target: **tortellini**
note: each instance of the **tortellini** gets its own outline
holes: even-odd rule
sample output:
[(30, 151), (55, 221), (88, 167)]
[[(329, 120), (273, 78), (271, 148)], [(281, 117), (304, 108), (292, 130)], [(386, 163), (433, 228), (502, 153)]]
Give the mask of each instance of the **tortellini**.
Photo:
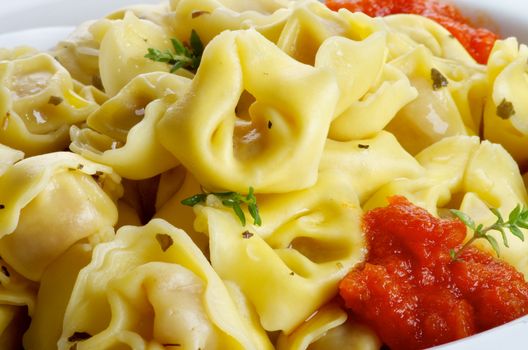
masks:
[(320, 166), (320, 171), (330, 169), (338, 170), (345, 175), (362, 203), (382, 186), (395, 179), (402, 178), (412, 179), (423, 176), (425, 172), (422, 166), (409, 154), (402, 148), (394, 136), (386, 131), (383, 131), (369, 139), (343, 142), (328, 140), (326, 144)]
[[(316, 181), (318, 164), (337, 102), (338, 86), (334, 76), (324, 69), (318, 69), (295, 61), (254, 30), (223, 32), (210, 42), (204, 52), (202, 62), (187, 94), (171, 106), (158, 124), (158, 132), (162, 144), (208, 189), (225, 189), (244, 192), (252, 185), (257, 192), (285, 192), (308, 187)], [(244, 90), (256, 100), (249, 106), (246, 119), (242, 111), (237, 115), (237, 106)], [(222, 84), (211, 81), (211, 75)]]
[(434, 56), (458, 61), (459, 63), (469, 65), (474, 65), (475, 61), (456, 38), (446, 29), (441, 25), (430, 19), (422, 16), (405, 14), (398, 14), (385, 17), (384, 21), (390, 29), (398, 34), (400, 40), (404, 40), (410, 43), (412, 47), (425, 46)]
[(69, 149), (91, 160), (110, 166), (121, 176), (131, 179), (144, 179), (152, 177), (178, 165), (178, 161), (160, 144), (155, 129), (156, 123), (160, 120), (168, 106), (181, 98), (187, 90), (190, 83), (189, 79), (167, 73), (155, 72), (137, 76), (114, 96), (88, 117), (86, 124), (89, 128), (79, 128), (74, 125), (70, 131), (72, 142)]
[[(327, 39), (334, 36), (354, 37), (350, 32), (350, 24), (341, 16), (333, 11), (329, 10), (326, 6), (318, 2), (301, 2), (301, 4), (292, 8), (292, 12), (285, 25), (277, 42), (277, 46), (294, 58), (304, 63), (313, 64), (317, 53), (321, 44)], [(372, 65), (376, 66), (377, 57), (374, 56), (369, 58), (373, 60)]]
[[(170, 344), (186, 349), (272, 349), (271, 343), (253, 315), (250, 307), (239, 292), (222, 282), (205, 257), (184, 232), (159, 219), (155, 219), (143, 227), (126, 226), (119, 230), (114, 241), (101, 244), (95, 248), (92, 260), (79, 274), (66, 310), (62, 335), (58, 342), (58, 349), (68, 349), (75, 344), (79, 350), (92, 349), (112, 349), (116, 347), (135, 349), (162, 349)], [(90, 335), (80, 338), (74, 335), (82, 333)]]
[[(451, 216), (449, 209), (458, 208), (483, 225), (493, 223), (492, 206), (505, 216), (518, 204), (528, 205), (527, 191), (519, 171), (528, 165), (528, 114), (526, 64), (528, 49), (513, 39), (497, 41), (487, 66), (477, 64), (454, 37), (433, 21), (413, 14), (375, 18), (346, 10), (332, 11), (316, 0), (170, 0), (159, 4), (126, 7), (98, 20), (85, 22), (47, 54), (28, 47), (0, 50), (0, 348), (37, 350), (198, 349), (304, 350), (337, 349), (377, 350), (383, 345), (372, 329), (358, 323), (342, 308), (337, 295), (339, 281), (369, 254), (362, 226), (363, 212), (385, 205), (390, 195), (402, 195), (439, 217)], [(500, 246), (500, 257), (528, 276), (528, 243), (511, 236), (508, 247)], [(176, 41), (192, 52), (191, 34), (203, 43), (203, 55), (193, 52), (196, 67), (175, 69)], [(496, 254), (484, 239), (475, 245)], [(225, 199), (232, 195), (242, 199), (240, 207)], [(156, 49), (167, 57), (158, 60), (149, 58)], [(255, 196), (258, 208), (246, 205), (250, 194)]]
[(502, 41), (497, 41), (490, 56), (488, 65), (489, 93), (490, 97), (487, 101), (484, 116), (484, 136), (494, 142), (501, 143), (524, 168), (528, 164), (528, 154), (526, 150), (528, 143), (528, 103), (525, 97), (528, 90), (527, 76), (525, 70), (528, 53), (528, 46), (519, 44), (515, 38), (510, 38)]
[[(454, 63), (436, 58), (424, 47), (418, 47), (411, 52), (392, 61), (391, 64), (400, 69), (408, 76), (412, 84), (418, 91), (418, 98), (402, 108), (387, 126), (387, 130), (393, 132), (405, 148), (412, 154), (416, 154), (425, 148), (446, 137), (458, 135), (476, 135), (479, 131), (479, 120), (482, 110), (477, 106), (484, 104), (485, 92), (482, 87), (485, 82), (485, 76), (479, 67), (464, 66), (460, 63)], [(478, 107), (471, 107), (472, 103)]]
[[(38, 281), (48, 265), (77, 241), (86, 239), (95, 244), (103, 240), (108, 240), (113, 234), (113, 226), (117, 220), (117, 212), (113, 199), (120, 196), (119, 177), (109, 168), (89, 161), (72, 153), (58, 152), (25, 159), (10, 167), (0, 178), (0, 256), (18, 272), (29, 279)], [(91, 176), (97, 176), (100, 184)], [(110, 193), (104, 192), (103, 187)]]
[(9, 61), (0, 61), (0, 142), (13, 148), (23, 151), (27, 156), (63, 150), (69, 142), (68, 133), (69, 126), (73, 124), (83, 122), (91, 112), (97, 108), (97, 104), (78, 95), (74, 90), (74, 83), (69, 73), (52, 57), (47, 54), (42, 53), (32, 56), (19, 58)]
[(210, 196), (206, 206), (196, 206), (197, 216), (195, 227), (198, 231), (207, 233), (210, 238), (210, 256), (212, 265), (221, 278), (235, 282), (254, 305), (264, 328), (269, 331), (281, 330), (288, 333), (335, 295), (337, 282), (357, 263), (363, 258), (365, 244), (360, 226), (361, 209), (354, 189), (346, 175), (333, 169), (320, 172), (317, 184), (311, 188), (286, 194), (265, 195), (258, 198), (263, 225), (257, 226), (242, 227), (237, 217)]
[(170, 7), (173, 12), (169, 15), (172, 30), (178, 38), (189, 38), (192, 28), (196, 31), (204, 43), (208, 43), (216, 36), (225, 30), (233, 30), (253, 28), (258, 31), (271, 41), (276, 42), (279, 37), (291, 11), (289, 4), (293, 1), (285, 0), (268, 0), (246, 1), (220, 0), (170, 0)]
[(415, 99), (418, 93), (416, 89), (410, 85), (410, 83), (406, 76), (398, 69), (387, 63), (384, 67), (377, 82), (359, 99), (354, 101), (332, 122), (329, 133), (329, 138), (340, 141), (354, 140), (371, 137), (382, 131), (403, 107)]
[(169, 15), (170, 11), (170, 5), (168, 1), (166, 2), (162, 2), (158, 4), (139, 4), (125, 7), (107, 15), (105, 18), (112, 20), (120, 20), (124, 18), (128, 12), (132, 12), (135, 16), (144, 20), (150, 21), (162, 27), (166, 31), (170, 31), (170, 25), (171, 19)]
[(110, 21), (102, 19), (97, 21), (94, 20), (85, 22), (77, 27), (67, 38), (59, 42), (52, 52), (57, 61), (68, 70), (74, 79), (86, 85), (92, 85), (99, 89), (103, 88), (99, 71), (99, 49), (102, 38), (110, 25)]
[[(116, 95), (124, 86), (136, 76), (140, 74), (158, 71), (168, 71), (168, 65), (162, 62), (156, 62), (145, 57), (149, 48), (155, 48), (162, 51), (172, 48), (170, 39), (165, 31), (158, 25), (150, 21), (138, 18), (131, 10), (125, 14), (124, 19), (113, 21), (102, 38), (99, 50), (99, 69), (102, 85), (106, 93), (112, 96)], [(190, 72), (185, 75), (190, 76)]]

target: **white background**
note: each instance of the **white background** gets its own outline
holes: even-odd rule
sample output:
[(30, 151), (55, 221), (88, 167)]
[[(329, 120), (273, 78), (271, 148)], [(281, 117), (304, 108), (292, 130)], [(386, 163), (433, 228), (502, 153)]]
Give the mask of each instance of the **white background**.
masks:
[(85, 20), (100, 18), (106, 14), (129, 4), (144, 3), (159, 3), (161, 0), (51, 0), (0, 0), (0, 34), (15, 31), (31, 28), (53, 26), (74, 26)]
[[(34, 46), (40, 49), (47, 49), (59, 40), (65, 37), (73, 27), (86, 20), (99, 18), (108, 13), (127, 5), (139, 3), (158, 3), (160, 0), (0, 0), (0, 47), (11, 47), (24, 44)], [(463, 10), (464, 14), (479, 22), (483, 23), (500, 32), (502, 36), (516, 35), (522, 41), (528, 43), (528, 0), (458, 0), (454, 2)], [(444, 350), (520, 350), (528, 349), (528, 317), (467, 339), (437, 348)]]

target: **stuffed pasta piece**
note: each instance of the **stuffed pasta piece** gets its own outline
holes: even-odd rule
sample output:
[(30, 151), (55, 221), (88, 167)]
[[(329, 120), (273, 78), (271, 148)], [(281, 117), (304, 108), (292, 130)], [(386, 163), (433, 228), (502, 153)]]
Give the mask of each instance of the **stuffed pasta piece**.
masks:
[(268, 0), (246, 1), (218, 0), (171, 0), (170, 5), (170, 12), (167, 17), (172, 30), (177, 38), (189, 38), (193, 28), (205, 44), (209, 43), (212, 39), (225, 30), (236, 30), (253, 28), (270, 40), (276, 43), (291, 12), (290, 6), (292, 2), (288, 0)]
[[(165, 63), (153, 61), (145, 56), (149, 48), (155, 48), (164, 51), (172, 48), (170, 37), (163, 27), (149, 20), (138, 18), (133, 11), (127, 11), (122, 19), (112, 20), (101, 38), (98, 63), (101, 80), (104, 91), (110, 96), (114, 96), (129, 82), (136, 76), (140, 74), (158, 71), (168, 71), (170, 66)], [(188, 76), (193, 76), (190, 72), (180, 68), (176, 73)], [(179, 38), (183, 40), (188, 38)]]
[(78, 350), (95, 349), (136, 349), (272, 349), (272, 345), (256, 319), (252, 310), (240, 291), (236, 287), (221, 280), (202, 253), (185, 233), (160, 219), (155, 219), (143, 227), (126, 226), (118, 230), (114, 241), (101, 244), (95, 248), (91, 262), (80, 272), (65, 313), (63, 330), (58, 345), (59, 349), (69, 350), (74, 345)]
[(423, 174), (423, 169), (418, 162), (403, 149), (392, 135), (386, 132), (382, 132), (370, 139), (342, 142), (327, 140), (318, 171), (318, 179), (315, 185), (306, 189), (282, 194), (263, 194), (256, 192), (261, 219), (261, 227), (256, 222), (243, 224), (230, 208), (225, 207), (216, 195), (208, 195), (205, 205), (195, 205), (196, 220), (194, 226), (197, 231), (206, 233), (209, 237), (209, 248), (212, 265), (221, 277), (236, 282), (255, 306), (265, 329), (271, 331), (281, 330), (283, 335), (288, 335), (299, 326), (336, 294), (336, 284), (344, 272), (362, 260), (365, 248), (360, 225), (361, 210), (360, 203), (381, 187), (399, 177), (417, 178)]
[(186, 95), (171, 106), (158, 124), (158, 132), (162, 144), (209, 190), (231, 190), (242, 192), (253, 186), (257, 192), (285, 192), (310, 186), (315, 183), (319, 163), (328, 131), (338, 99), (338, 87), (335, 76), (327, 70), (303, 64), (291, 58), (255, 30), (222, 32), (206, 46), (199, 69)]
[(187, 91), (190, 80), (173, 74), (161, 72), (141, 74), (131, 80), (118, 94), (111, 98), (87, 118), (86, 127), (73, 126), (70, 131), (72, 142), (69, 149), (89, 159), (110, 166), (122, 177), (135, 180), (150, 178), (178, 165), (178, 161), (160, 144), (155, 128), (168, 106), (179, 100)]
[(460, 135), (477, 135), (481, 124), (482, 106), (485, 100), (487, 83), (483, 68), (475, 64), (471, 65), (436, 57), (425, 46), (419, 46), (411, 51), (391, 61), (392, 65), (402, 71), (409, 79), (411, 83), (418, 91), (417, 98), (402, 108), (390, 122), (386, 129), (394, 134), (405, 148), (412, 154), (416, 154), (425, 148), (446, 137)]
[(81, 240), (95, 244), (103, 240), (107, 240), (113, 236), (113, 226), (117, 220), (117, 210), (113, 201), (121, 195), (120, 179), (110, 168), (94, 163), (72, 153), (60, 152), (27, 158), (10, 167), (0, 178), (0, 256), (19, 273), (29, 279), (39, 281), (44, 271), (51, 262), (57, 258), (72, 245)]
[(364, 258), (364, 242), (360, 227), (360, 209), (357, 196), (346, 175), (337, 171), (329, 170), (320, 173), (317, 184), (305, 190), (283, 194), (263, 195), (258, 197), (262, 226), (251, 224), (242, 227), (239, 218), (214, 195), (208, 196), (206, 204), (194, 206), (197, 216), (195, 227), (198, 231), (207, 233), (210, 237), (209, 246), (211, 263), (221, 278), (235, 282), (254, 305), (264, 328), (269, 331), (281, 330), (288, 334), (335, 295), (337, 283), (349, 269)]
[(528, 58), (528, 46), (521, 44), (520, 46), (515, 38), (497, 41), (491, 53), (487, 68), (488, 72), (490, 98), (486, 102), (484, 117), (484, 136), (493, 142), (502, 144), (512, 155), (523, 169), (528, 165), (528, 157), (526, 150), (528, 143), (528, 103), (526, 97), (528, 93), (527, 75), (525, 71), (525, 65)]
[(50, 55), (44, 53), (0, 62), (0, 142), (13, 148), (21, 150), (28, 156), (63, 150), (69, 141), (68, 133), (69, 125), (84, 122), (90, 113), (96, 109), (98, 105), (94, 101), (86, 99), (76, 93), (74, 83), (68, 71), (64, 68)]

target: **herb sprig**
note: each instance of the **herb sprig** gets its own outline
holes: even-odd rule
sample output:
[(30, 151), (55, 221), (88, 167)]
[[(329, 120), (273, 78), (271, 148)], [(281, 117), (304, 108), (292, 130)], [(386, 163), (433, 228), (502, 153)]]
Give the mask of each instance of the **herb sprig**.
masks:
[(202, 42), (195, 30), (193, 29), (190, 36), (189, 44), (187, 45), (175, 38), (170, 39), (175, 52), (172, 52), (168, 50), (163, 51), (163, 52), (155, 48), (148, 48), (148, 52), (144, 57), (157, 62), (163, 62), (172, 65), (170, 72), (173, 73), (181, 68), (187, 68), (191, 70), (196, 71), (201, 61), (204, 47)]
[(245, 196), (237, 192), (217, 192), (196, 194), (181, 201), (182, 204), (191, 207), (197, 204), (205, 201), (208, 195), (214, 195), (220, 199), (221, 199), (224, 206), (232, 208), (244, 227), (246, 223), (246, 218), (241, 206), (243, 204), (247, 205), (249, 213), (253, 219), (253, 224), (260, 226), (262, 223), (253, 187), (249, 187), (248, 194)]
[(508, 220), (505, 221), (500, 212), (495, 208), (489, 208), (498, 219), (492, 225), (485, 227), (481, 224), (477, 226), (471, 217), (462, 211), (451, 209), (451, 213), (464, 223), (469, 228), (473, 231), (473, 235), (461, 248), (456, 251), (453, 249), (450, 250), (450, 255), (453, 260), (457, 260), (461, 252), (470, 245), (477, 239), (484, 239), (488, 241), (499, 257), (500, 253), (499, 244), (495, 238), (488, 233), (491, 231), (496, 231), (500, 232), (503, 242), (505, 247), (509, 247), (506, 230), (508, 230), (522, 241), (524, 241), (524, 235), (520, 228), (528, 229), (528, 209), (518, 204), (510, 213), (508, 216)]

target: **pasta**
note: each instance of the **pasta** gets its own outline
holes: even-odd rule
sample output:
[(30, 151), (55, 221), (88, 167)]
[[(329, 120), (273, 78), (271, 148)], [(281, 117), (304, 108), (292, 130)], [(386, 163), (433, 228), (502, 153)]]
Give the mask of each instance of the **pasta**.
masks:
[(115, 240), (96, 247), (91, 262), (80, 272), (65, 312), (63, 332), (58, 342), (58, 349), (69, 349), (74, 341), (70, 336), (80, 330), (92, 334), (90, 338), (77, 343), (77, 349), (97, 349), (124, 346), (135, 349), (160, 349), (169, 344), (178, 344), (185, 348), (220, 348), (243, 349), (247, 348), (262, 349), (270, 348), (270, 344), (262, 329), (252, 320), (251, 310), (238, 310), (243, 300), (237, 300), (238, 295), (231, 296), (229, 288), (220, 280), (205, 258), (183, 231), (177, 229), (158, 219), (141, 228), (126, 227), (117, 232)]
[[(39, 280), (47, 265), (62, 254), (69, 246), (79, 240), (89, 238), (94, 244), (109, 237), (117, 218), (117, 211), (111, 196), (116, 197), (120, 196), (119, 177), (109, 168), (90, 162), (75, 154), (63, 152), (58, 152), (27, 158), (15, 164), (4, 173), (0, 181), (1, 200), (4, 208), (0, 213), (0, 250), (2, 258), (24, 276), (35, 281)], [(101, 181), (105, 181), (109, 192), (108, 195), (92, 177), (98, 171), (101, 175)]]
[(0, 112), (1, 120), (0, 139), (3, 144), (21, 150), (28, 156), (63, 150), (69, 144), (68, 131), (70, 125), (84, 121), (90, 112), (94, 111), (98, 107), (95, 102), (83, 98), (74, 91), (74, 83), (68, 71), (46, 53), (41, 53), (25, 57), (19, 57), (12, 60), (5, 60), (0, 63), (0, 80), (2, 88), (0, 92)]
[[(202, 59), (201, 68), (192, 82), (187, 95), (170, 107), (158, 124), (158, 129), (161, 143), (208, 188), (244, 191), (251, 185), (259, 192), (282, 192), (305, 188), (314, 183), (327, 132), (335, 109), (338, 87), (335, 78), (326, 70), (301, 64), (287, 55), (254, 30), (223, 32), (209, 44)], [(247, 118), (238, 118), (234, 112), (241, 95), (245, 90), (257, 100), (246, 110)], [(213, 76), (222, 81), (222, 85), (212, 84), (208, 76)], [(294, 184), (285, 180), (292, 177), (297, 177)]]
[(122, 176), (131, 179), (143, 179), (155, 176), (177, 165), (178, 161), (172, 157), (161, 145), (155, 133), (155, 126), (168, 106), (183, 96), (189, 85), (188, 79), (182, 78), (171, 74), (154, 72), (136, 77), (129, 83), (115, 96), (106, 101), (100, 108), (89, 116), (86, 121), (88, 128), (79, 128), (73, 125), (70, 131), (72, 143), (70, 147), (73, 151), (91, 160), (110, 166)]
[[(438, 217), (449, 216), (452, 208), (470, 215), (477, 224), (493, 224), (492, 206), (505, 217), (518, 205), (528, 206), (528, 195), (520, 169), (526, 170), (528, 135), (525, 68), (528, 50), (513, 38), (497, 41), (487, 65), (480, 65), (444, 27), (425, 17), (401, 14), (378, 19), (345, 10), (333, 11), (317, 0), (172, 0), (156, 5), (136, 5), (84, 23), (47, 53), (27, 47), (0, 50), (0, 347), (4, 349), (50, 350), (127, 349), (150, 350), (263, 349), (296, 350), (341, 349), (374, 350), (384, 345), (374, 330), (352, 318), (337, 298), (338, 285), (350, 270), (364, 263), (369, 249), (362, 225), (364, 212), (387, 205), (389, 196), (401, 195)], [(528, 278), (528, 242), (511, 237), (509, 246), (500, 245), (500, 257)], [(483, 240), (472, 245), (497, 257), (491, 242)], [(501, 243), (499, 231), (490, 234)]]

